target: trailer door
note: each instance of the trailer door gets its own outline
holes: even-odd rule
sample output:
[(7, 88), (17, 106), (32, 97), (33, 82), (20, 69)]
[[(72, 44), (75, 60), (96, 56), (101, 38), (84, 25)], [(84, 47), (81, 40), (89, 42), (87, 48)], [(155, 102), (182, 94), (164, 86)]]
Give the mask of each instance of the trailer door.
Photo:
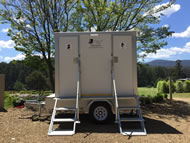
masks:
[[(77, 63), (78, 53), (78, 37), (76, 36), (71, 36), (67, 37), (60, 37), (59, 40), (59, 47), (56, 52), (59, 56), (56, 56), (60, 58), (55, 61), (60, 63), (56, 63), (56, 70), (57, 70), (58, 70), (58, 77), (57, 75), (56, 77), (56, 81), (59, 81), (57, 82), (56, 83), (56, 91), (58, 91), (56, 95), (61, 96), (68, 96), (66, 97), (76, 96), (77, 90), (77, 79), (78, 67)], [(57, 72), (57, 71), (56, 72), (56, 76), (57, 74)]]
[(116, 60), (117, 58), (117, 62), (114, 63), (114, 68), (116, 84), (118, 95), (123, 96), (129, 95), (133, 95), (134, 93), (134, 82), (135, 78), (134, 77), (135, 73), (133, 73), (133, 68), (134, 68), (133, 64), (137, 64), (133, 62), (134, 53), (132, 47), (132, 36), (120, 35), (114, 35), (113, 38), (113, 53)]
[(86, 96), (110, 96), (112, 92), (111, 83), (111, 35), (109, 34), (82, 34), (84, 35), (80, 35), (80, 44), (81, 74), (81, 94), (83, 97)]

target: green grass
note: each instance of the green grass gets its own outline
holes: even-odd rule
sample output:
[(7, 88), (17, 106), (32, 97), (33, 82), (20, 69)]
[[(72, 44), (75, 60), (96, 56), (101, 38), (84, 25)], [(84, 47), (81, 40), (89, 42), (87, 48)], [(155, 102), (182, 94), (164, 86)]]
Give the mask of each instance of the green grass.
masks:
[[(35, 94), (39, 94), (39, 91), (31, 90), (26, 91), (28, 90), (24, 91), (19, 91), (21, 92), (15, 91), (5, 91), (4, 102), (4, 108), (7, 109), (10, 107), (13, 107), (15, 103), (19, 98), (18, 99), (19, 94), (28, 94), (30, 95)], [(44, 101), (46, 96), (50, 95), (52, 92), (53, 91), (44, 91), (40, 96), (40, 98), (31, 96), (28, 96), (22, 99), (26, 100), (37, 100)], [(13, 96), (9, 94), (14, 94), (14, 96)]]
[[(173, 93), (173, 97), (184, 98), (190, 98), (190, 93)], [(168, 95), (168, 97), (169, 97), (169, 96)]]
[(14, 103), (15, 101), (16, 103), (16, 97), (10, 96), (8, 91), (5, 91), (4, 102), (4, 108), (7, 109), (10, 107), (13, 107)]
[[(155, 96), (156, 95), (158, 91), (157, 92), (157, 88), (150, 87), (152, 88), (144, 87), (139, 87), (138, 90), (138, 95), (145, 95), (146, 96), (150, 95), (151, 96)], [(173, 93), (173, 97), (176, 98), (174, 97), (181, 98), (190, 98), (190, 93)], [(169, 98), (169, 93), (168, 96)]]
[(148, 88), (150, 87), (139, 87), (138, 90), (138, 95), (142, 95), (149, 96), (147, 95), (154, 96), (157, 94), (157, 89), (152, 87)]

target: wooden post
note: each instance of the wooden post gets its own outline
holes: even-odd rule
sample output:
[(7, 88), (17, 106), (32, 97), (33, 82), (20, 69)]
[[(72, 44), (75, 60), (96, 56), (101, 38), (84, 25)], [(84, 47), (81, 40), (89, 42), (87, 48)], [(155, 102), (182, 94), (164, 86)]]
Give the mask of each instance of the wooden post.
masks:
[(5, 76), (2, 74), (0, 74), (0, 108), (4, 108), (4, 95), (5, 81), (4, 83), (5, 79)]
[(170, 101), (172, 101), (172, 91), (171, 78), (169, 76), (169, 91), (170, 97)]

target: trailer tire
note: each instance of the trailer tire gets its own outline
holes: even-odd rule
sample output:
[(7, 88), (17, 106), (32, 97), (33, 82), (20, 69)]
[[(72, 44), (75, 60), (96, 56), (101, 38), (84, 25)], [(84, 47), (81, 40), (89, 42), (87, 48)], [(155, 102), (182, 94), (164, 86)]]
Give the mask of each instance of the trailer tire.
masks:
[(105, 123), (110, 119), (112, 115), (112, 111), (110, 105), (106, 102), (97, 102), (93, 103), (90, 107), (89, 113), (90, 117), (92, 120), (93, 121), (97, 123)]

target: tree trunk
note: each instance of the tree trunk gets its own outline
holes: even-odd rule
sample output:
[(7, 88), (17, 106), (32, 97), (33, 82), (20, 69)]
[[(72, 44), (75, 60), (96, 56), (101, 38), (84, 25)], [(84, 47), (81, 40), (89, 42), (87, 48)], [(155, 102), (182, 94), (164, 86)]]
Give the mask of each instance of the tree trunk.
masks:
[(172, 89), (171, 82), (171, 78), (169, 76), (169, 91), (170, 97), (170, 101), (172, 101)]
[(46, 60), (46, 62), (48, 66), (49, 79), (51, 87), (51, 89), (54, 93), (55, 92), (55, 88), (54, 79), (54, 68), (51, 62), (51, 59), (47, 59), (49, 60)]

